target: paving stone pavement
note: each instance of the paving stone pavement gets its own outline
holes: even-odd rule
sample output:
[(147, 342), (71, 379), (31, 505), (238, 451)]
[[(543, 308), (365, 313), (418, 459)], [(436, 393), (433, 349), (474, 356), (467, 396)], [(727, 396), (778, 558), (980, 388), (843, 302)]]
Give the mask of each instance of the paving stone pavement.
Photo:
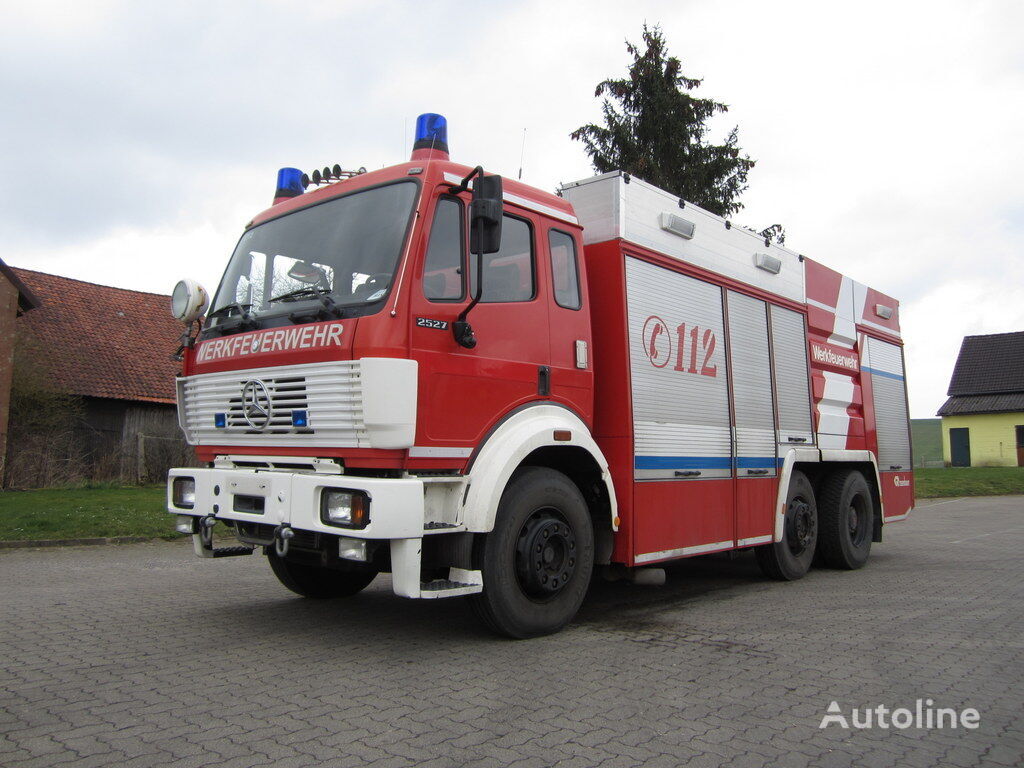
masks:
[[(709, 766), (1017, 766), (1024, 763), (1024, 496), (923, 503), (908, 521), (890, 527), (865, 569), (856, 573), (816, 570), (797, 583), (763, 581), (750, 555), (701, 557), (670, 568), (665, 588), (596, 583), (577, 621), (558, 636), (517, 642), (493, 638), (479, 628), (463, 600), (407, 601), (392, 595), (386, 576), (347, 602), (317, 603), (294, 597), (275, 581), (262, 557), (199, 561), (185, 542), (0, 551), (0, 766), (292, 767), (323, 766), (642, 767)], [(934, 700), (934, 707), (977, 708), (981, 717), (979, 729), (818, 729), (831, 700), (850, 718), (852, 707), (912, 707), (918, 698)]]

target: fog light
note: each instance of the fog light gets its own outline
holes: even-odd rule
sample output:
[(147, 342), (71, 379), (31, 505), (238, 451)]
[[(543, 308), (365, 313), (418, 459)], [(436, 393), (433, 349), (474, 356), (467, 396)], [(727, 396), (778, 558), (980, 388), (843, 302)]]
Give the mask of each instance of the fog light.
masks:
[(172, 499), (174, 506), (182, 508), (192, 509), (195, 505), (195, 479), (190, 477), (174, 477), (172, 484)]
[(195, 523), (196, 518), (189, 515), (176, 515), (175, 529), (176, 531), (184, 534), (192, 534), (196, 532)]
[(363, 539), (358, 539), (346, 537), (339, 537), (339, 558), (362, 562), (368, 562), (368, 554), (367, 541)]
[(365, 528), (369, 522), (368, 508), (369, 500), (365, 493), (356, 491), (325, 488), (322, 492), (320, 517), (322, 522), (328, 525), (352, 528)]

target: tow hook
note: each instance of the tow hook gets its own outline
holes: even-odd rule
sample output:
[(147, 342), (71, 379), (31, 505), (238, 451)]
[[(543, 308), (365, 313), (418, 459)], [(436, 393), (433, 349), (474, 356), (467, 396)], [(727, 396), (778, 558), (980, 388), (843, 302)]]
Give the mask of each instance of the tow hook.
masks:
[(278, 525), (274, 531), (274, 544), (276, 556), (284, 558), (287, 554), (289, 549), (289, 541), (295, 536), (295, 532), (289, 527), (285, 525)]
[(213, 529), (217, 521), (211, 514), (200, 519), (199, 534), (204, 548), (212, 549), (213, 541)]

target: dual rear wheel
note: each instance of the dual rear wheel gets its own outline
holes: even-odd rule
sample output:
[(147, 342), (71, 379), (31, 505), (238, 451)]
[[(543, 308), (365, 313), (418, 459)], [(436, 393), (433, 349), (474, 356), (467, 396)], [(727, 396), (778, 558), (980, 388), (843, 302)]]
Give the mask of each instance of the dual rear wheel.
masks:
[(792, 472), (787, 499), (782, 540), (754, 549), (758, 564), (768, 577), (780, 580), (795, 580), (806, 574), (815, 558), (827, 567), (850, 570), (862, 567), (867, 561), (871, 548), (874, 520), (874, 506), (869, 486), (858, 470), (845, 470), (829, 474), (823, 481), (817, 496), (810, 481), (802, 471)]

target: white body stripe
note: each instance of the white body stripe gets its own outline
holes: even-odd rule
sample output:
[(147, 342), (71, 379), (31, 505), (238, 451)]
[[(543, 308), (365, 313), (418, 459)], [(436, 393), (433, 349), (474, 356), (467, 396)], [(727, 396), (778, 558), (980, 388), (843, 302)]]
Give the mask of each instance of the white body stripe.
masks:
[(468, 458), (472, 453), (473, 447), (433, 447), (415, 446), (409, 449), (409, 458)]
[(635, 559), (635, 563), (645, 563), (670, 559), (683, 556), (709, 553), (729, 549), (733, 547), (733, 540), (726, 541), (655, 552), (638, 555)]
[[(575, 225), (579, 223), (577, 217), (566, 212), (544, 204), (512, 193), (504, 192), (503, 199), (508, 202)], [(454, 184), (460, 184), (463, 178), (454, 174), (445, 172), (444, 177), (446, 182)]]
[(738, 546), (752, 546), (771, 543), (774, 538), (770, 535), (761, 536), (741, 539), (737, 541)]

